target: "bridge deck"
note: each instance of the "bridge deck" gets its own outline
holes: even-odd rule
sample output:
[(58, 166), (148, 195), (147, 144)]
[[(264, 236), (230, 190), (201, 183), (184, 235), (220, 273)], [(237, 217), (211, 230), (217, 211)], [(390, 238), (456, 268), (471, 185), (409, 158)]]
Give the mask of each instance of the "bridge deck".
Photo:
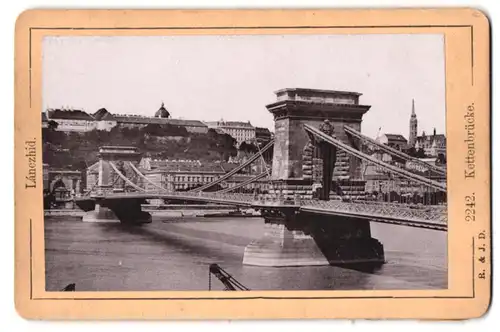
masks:
[(299, 202), (274, 200), (258, 200), (251, 194), (196, 192), (149, 192), (113, 193), (102, 195), (92, 195), (90, 199), (120, 200), (125, 199), (162, 199), (212, 203), (230, 205), (260, 209), (270, 208), (275, 209), (292, 209), (308, 213), (332, 215), (367, 219), (371, 221), (447, 231), (447, 213), (446, 206), (430, 206), (361, 201), (350, 202), (336, 201), (304, 200)]

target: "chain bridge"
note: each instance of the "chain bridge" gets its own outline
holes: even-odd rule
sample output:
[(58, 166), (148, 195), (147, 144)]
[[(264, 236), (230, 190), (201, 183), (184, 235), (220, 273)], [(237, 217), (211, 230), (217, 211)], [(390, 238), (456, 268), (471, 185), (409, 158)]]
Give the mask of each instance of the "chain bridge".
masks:
[[(242, 164), (208, 184), (185, 191), (176, 191), (152, 180), (138, 165), (142, 154), (134, 147), (105, 146), (100, 148), (97, 180), (82, 197), (76, 198), (76, 204), (87, 212), (82, 221), (138, 223), (151, 222), (151, 215), (142, 210), (142, 205), (152, 199), (160, 199), (166, 202), (184, 203), (197, 202), (230, 205), (251, 208), (260, 211), (265, 223), (266, 231), (262, 239), (249, 244), (245, 250), (243, 264), (266, 266), (291, 266), (359, 263), (380, 264), (384, 262), (383, 244), (371, 237), (370, 222), (376, 222), (447, 231), (446, 184), (446, 170), (412, 157), (361, 134), (362, 115), (371, 107), (359, 104), (359, 94), (351, 92), (299, 89), (285, 89), (277, 92), (277, 102), (266, 106), (275, 117), (275, 137)], [(368, 169), (400, 185), (399, 200), (382, 202), (368, 195), (365, 189), (365, 174)], [(249, 169), (256, 163), (264, 164), (264, 170), (235, 185), (214, 191), (234, 176)], [(272, 149), (273, 155), (272, 165), (268, 165), (262, 156)], [(376, 152), (388, 155), (396, 162), (389, 162), (376, 157)], [(423, 202), (411, 198), (424, 196)], [(417, 167), (407, 167), (408, 162)]]

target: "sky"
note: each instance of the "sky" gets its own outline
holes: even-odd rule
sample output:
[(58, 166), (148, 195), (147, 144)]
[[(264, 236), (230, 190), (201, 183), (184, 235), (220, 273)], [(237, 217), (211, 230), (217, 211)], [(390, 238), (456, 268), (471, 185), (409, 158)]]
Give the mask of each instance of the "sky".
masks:
[(43, 43), (43, 108), (73, 108), (92, 113), (103, 107), (112, 113), (148, 115), (152, 117), (163, 101), (173, 118), (206, 120), (249, 121), (255, 126), (266, 127), (274, 131), (274, 120), (265, 106), (276, 101), (275, 91), (285, 88), (311, 88), (361, 92), (360, 104), (371, 105), (371, 109), (363, 117), (362, 132), (374, 138), (378, 132), (400, 134), (408, 138), (412, 99), (414, 99), (418, 122), (418, 133), (445, 132), (445, 79), (443, 34), (380, 34), (330, 35), (263, 35), (119, 36), (100, 37), (94, 36), (46, 36)]

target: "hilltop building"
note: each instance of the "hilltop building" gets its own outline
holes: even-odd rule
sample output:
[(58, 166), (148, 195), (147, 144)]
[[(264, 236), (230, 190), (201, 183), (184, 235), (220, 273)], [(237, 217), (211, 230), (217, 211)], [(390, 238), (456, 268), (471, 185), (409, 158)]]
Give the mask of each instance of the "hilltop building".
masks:
[(424, 130), (421, 136), (417, 136), (418, 127), (418, 123), (417, 116), (415, 110), (415, 104), (413, 99), (412, 102), (412, 111), (410, 119), (408, 148), (414, 147), (418, 151), (419, 149), (423, 149), (426, 156), (435, 157), (441, 155), (446, 156), (446, 138), (444, 134), (437, 134), (435, 127), (432, 135), (426, 135)]
[(418, 150), (421, 148), (424, 149), (426, 155), (434, 157), (440, 154), (446, 156), (446, 138), (444, 134), (436, 134), (436, 130), (435, 128), (432, 135), (426, 135), (424, 130), (421, 136), (416, 137), (415, 149)]
[(232, 136), (236, 140), (238, 145), (242, 143), (247, 141), (253, 143), (255, 142), (256, 134), (256, 127), (252, 126), (250, 122), (230, 121), (225, 121), (221, 119), (220, 121), (210, 122), (205, 122), (209, 129), (210, 128), (221, 131)]
[(149, 124), (172, 125), (181, 127), (185, 127), (188, 132), (195, 133), (208, 133), (208, 127), (203, 122), (196, 120), (173, 119), (162, 103), (161, 107), (155, 112), (155, 116), (146, 116), (123, 114), (113, 114), (103, 107), (91, 115), (81, 110), (65, 109), (48, 109), (42, 117), (42, 126), (49, 126), (44, 123), (52, 120), (58, 124), (56, 130), (60, 131), (75, 132), (86, 132), (94, 130), (110, 131), (114, 127), (118, 126), (130, 128), (142, 128)]
[[(56, 122), (58, 131), (78, 132), (85, 132), (90, 131), (96, 129), (97, 124), (95, 120), (92, 116), (85, 112), (81, 110), (75, 109), (48, 109), (46, 112), (46, 116), (48, 121), (52, 120)], [(42, 120), (43, 122), (43, 115)]]

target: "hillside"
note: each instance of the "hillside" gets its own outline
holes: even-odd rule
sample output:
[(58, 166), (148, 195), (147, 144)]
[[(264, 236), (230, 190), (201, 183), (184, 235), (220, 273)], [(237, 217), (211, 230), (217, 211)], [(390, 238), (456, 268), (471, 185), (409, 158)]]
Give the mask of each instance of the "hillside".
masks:
[(229, 134), (220, 134), (211, 129), (205, 134), (188, 133), (184, 127), (153, 125), (149, 125), (141, 129), (117, 127), (108, 132), (95, 130), (81, 133), (56, 131), (52, 128), (42, 128), (43, 148), (43, 162), (54, 168), (84, 169), (98, 160), (98, 147), (107, 145), (132, 146), (139, 148), (143, 155), (156, 159), (198, 159), (202, 161), (211, 161), (220, 160), (227, 161), (229, 157), (237, 155), (236, 142)]

